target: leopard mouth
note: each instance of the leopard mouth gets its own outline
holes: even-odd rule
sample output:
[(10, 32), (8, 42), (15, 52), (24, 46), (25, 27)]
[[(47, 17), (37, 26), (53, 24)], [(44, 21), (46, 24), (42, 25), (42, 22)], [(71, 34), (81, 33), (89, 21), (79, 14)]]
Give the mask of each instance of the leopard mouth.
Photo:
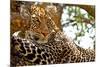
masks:
[(34, 35), (34, 39), (38, 42), (36, 43), (47, 43), (48, 41), (48, 36), (45, 37), (45, 36), (41, 34), (42, 35)]
[(34, 36), (34, 38), (37, 42), (40, 38), (38, 36)]

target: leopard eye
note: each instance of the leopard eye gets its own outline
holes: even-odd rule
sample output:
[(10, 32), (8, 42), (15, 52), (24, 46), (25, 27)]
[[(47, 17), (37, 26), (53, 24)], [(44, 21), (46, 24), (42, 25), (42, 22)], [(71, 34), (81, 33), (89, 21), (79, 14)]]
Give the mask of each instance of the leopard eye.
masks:
[(33, 13), (32, 17), (36, 17), (35, 13), (34, 15)]
[(39, 40), (39, 37), (35, 36), (34, 37), (34, 38), (36, 41)]

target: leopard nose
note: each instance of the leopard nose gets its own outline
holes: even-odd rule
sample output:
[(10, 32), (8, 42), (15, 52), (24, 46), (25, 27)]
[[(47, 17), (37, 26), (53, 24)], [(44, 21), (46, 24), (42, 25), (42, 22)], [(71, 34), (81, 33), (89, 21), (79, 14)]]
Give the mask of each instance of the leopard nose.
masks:
[(46, 35), (47, 37), (49, 33), (47, 32), (42, 32), (42, 35), (46, 37)]

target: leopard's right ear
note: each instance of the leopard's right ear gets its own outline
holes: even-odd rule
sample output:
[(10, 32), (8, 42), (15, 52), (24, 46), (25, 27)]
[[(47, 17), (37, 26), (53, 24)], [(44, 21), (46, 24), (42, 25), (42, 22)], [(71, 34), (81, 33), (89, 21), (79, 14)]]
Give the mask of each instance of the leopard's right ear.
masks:
[(23, 19), (30, 19), (30, 7), (28, 5), (22, 4), (20, 7), (20, 14)]

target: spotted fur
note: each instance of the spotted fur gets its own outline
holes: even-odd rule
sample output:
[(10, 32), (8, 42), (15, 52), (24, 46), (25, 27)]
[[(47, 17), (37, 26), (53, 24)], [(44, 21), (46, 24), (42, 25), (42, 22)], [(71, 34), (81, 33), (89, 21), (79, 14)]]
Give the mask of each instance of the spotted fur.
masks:
[(52, 37), (50, 38), (48, 43), (42, 44), (37, 43), (36, 41), (32, 42), (28, 40), (24, 39), (20, 37), (14, 36), (11, 38), (11, 47), (12, 45), (11, 54), (11, 65), (16, 66), (31, 65), (35, 65), (50, 64), (54, 64), (69, 63), (87, 62), (95, 61), (95, 52), (91, 50), (86, 50), (80, 47), (75, 45), (72, 41), (68, 39), (61, 35), (64, 35), (60, 32), (59, 32), (55, 34), (50, 35), (54, 37), (52, 39)]

